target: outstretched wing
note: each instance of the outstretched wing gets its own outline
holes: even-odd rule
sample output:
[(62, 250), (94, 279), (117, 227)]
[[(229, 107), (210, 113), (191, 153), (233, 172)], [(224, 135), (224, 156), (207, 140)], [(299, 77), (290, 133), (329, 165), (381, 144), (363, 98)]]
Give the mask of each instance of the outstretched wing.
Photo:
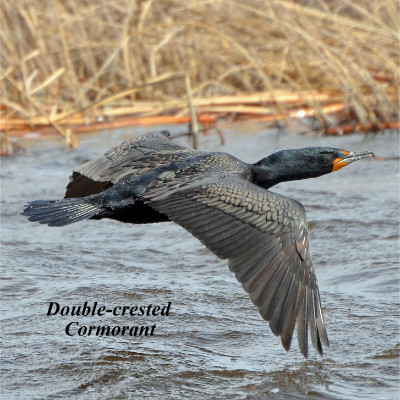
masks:
[(163, 162), (168, 163), (172, 157), (176, 153), (175, 158), (183, 158), (191, 153), (195, 153), (195, 150), (189, 149), (172, 142), (168, 139), (169, 131), (162, 131), (160, 132), (150, 132), (143, 136), (126, 141), (105, 153), (104, 155), (85, 163), (75, 170), (70, 178), (65, 195), (66, 198), (77, 197), (82, 197), (101, 192), (121, 180), (127, 174), (134, 175), (146, 171), (144, 165), (134, 165), (140, 159), (151, 157), (153, 155), (167, 153), (171, 155), (169, 159), (160, 157), (151, 163), (153, 168), (159, 165)]
[(229, 266), (250, 296), (263, 318), (269, 322), (272, 332), (276, 335), (280, 335), (283, 346), (287, 351), (290, 347), (295, 324), (297, 328), (299, 346), (304, 357), (308, 356), (308, 330), (316, 350), (322, 355), (321, 342), (328, 347), (328, 340), (323, 320), (320, 297), (308, 243), (308, 233), (304, 207), (300, 203), (265, 190), (243, 179), (230, 175), (192, 180), (148, 189), (142, 196), (143, 201), (189, 231), (218, 256), (229, 261)]

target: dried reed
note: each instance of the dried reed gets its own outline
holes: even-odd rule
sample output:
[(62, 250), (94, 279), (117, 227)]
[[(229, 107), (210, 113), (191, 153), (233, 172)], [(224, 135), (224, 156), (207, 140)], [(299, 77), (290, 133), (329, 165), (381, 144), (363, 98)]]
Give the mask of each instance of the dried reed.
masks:
[(187, 83), (189, 78), (191, 103), (198, 112), (239, 112), (241, 106), (249, 114), (251, 107), (260, 107), (256, 113), (288, 115), (296, 105), (312, 109), (315, 117), (325, 124), (329, 119), (324, 109), (331, 104), (342, 103), (348, 121), (376, 125), (398, 119), (399, 90), (399, 32), (398, 3), (393, 0), (308, 0), (298, 1), (248, 0), (193, 1), (171, 0), (162, 1), (108, 0), (3, 0), (1, 8), (1, 120), (10, 123), (20, 118), (34, 125), (44, 115), (46, 120), (67, 124), (76, 119), (89, 122), (108, 114), (128, 113), (141, 116), (189, 113)]

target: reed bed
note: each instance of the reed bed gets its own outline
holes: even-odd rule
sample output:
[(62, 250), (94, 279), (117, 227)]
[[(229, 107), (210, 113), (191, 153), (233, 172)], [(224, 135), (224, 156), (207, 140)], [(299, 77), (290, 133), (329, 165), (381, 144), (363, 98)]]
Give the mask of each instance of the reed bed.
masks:
[(1, 128), (6, 130), (50, 124), (74, 144), (74, 126), (129, 115), (135, 117), (205, 115), (224, 116), (231, 115), (254, 116), (272, 120), (301, 116), (312, 116), (328, 129), (339, 123), (357, 123), (375, 127), (399, 120), (399, 4), (393, 0), (312, 0), (294, 1), (250, 0), (245, 2), (237, 0), (167, 0), (163, 1), (115, 0), (1, 0)]

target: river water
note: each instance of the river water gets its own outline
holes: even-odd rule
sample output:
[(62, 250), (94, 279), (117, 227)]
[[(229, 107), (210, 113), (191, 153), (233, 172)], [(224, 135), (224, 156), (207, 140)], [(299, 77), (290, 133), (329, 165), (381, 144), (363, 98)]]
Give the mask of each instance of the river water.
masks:
[[(1, 285), (2, 395), (3, 399), (279, 399), (399, 399), (399, 146), (397, 134), (357, 135), (341, 137), (314, 137), (284, 134), (262, 129), (247, 134), (227, 129), (227, 145), (222, 147), (214, 134), (202, 139), (201, 149), (229, 152), (248, 162), (254, 162), (278, 149), (311, 146), (330, 146), (356, 151), (373, 150), (378, 159), (357, 162), (335, 173), (315, 179), (280, 184), (272, 190), (301, 201), (305, 206), (310, 226), (310, 244), (318, 277), (330, 345), (322, 358), (311, 349), (308, 361), (301, 356), (295, 339), (287, 354), (226, 265), (183, 229), (172, 223), (138, 226), (109, 221), (85, 221), (62, 228), (53, 228), (30, 222), (19, 214), (27, 200), (61, 198), (72, 169), (132, 136), (144, 133), (144, 128), (81, 136), (81, 146), (75, 150), (66, 150), (57, 140), (44, 142), (26, 141), (27, 153), (1, 160)], [(56, 302), (62, 307), (103, 305), (107, 308), (143, 306), (164, 307), (171, 303), (168, 315), (115, 316), (110, 313), (98, 316), (47, 315), (50, 302)], [(80, 326), (151, 326), (155, 325), (153, 336), (78, 336)], [(71, 326), (72, 337), (65, 334), (66, 325), (72, 322), (80, 323)], [(183, 131), (178, 127), (171, 127), (172, 132)], [(184, 137), (179, 142), (189, 144)]]

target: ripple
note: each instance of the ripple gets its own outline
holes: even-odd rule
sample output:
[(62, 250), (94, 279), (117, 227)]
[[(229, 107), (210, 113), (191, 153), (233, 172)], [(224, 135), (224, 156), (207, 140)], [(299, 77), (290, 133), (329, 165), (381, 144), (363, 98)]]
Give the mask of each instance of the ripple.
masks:
[[(378, 164), (365, 163), (316, 179), (280, 184), (273, 190), (302, 202), (305, 206), (309, 222), (311, 250), (318, 275), (325, 318), (331, 345), (322, 358), (312, 353), (307, 361), (299, 354), (295, 337), (289, 354), (283, 350), (279, 338), (273, 335), (224, 261), (220, 260), (183, 229), (171, 223), (143, 226), (135, 226), (109, 221), (88, 221), (58, 229), (28, 223), (19, 213), (24, 203), (35, 198), (55, 198), (62, 196), (71, 170), (78, 164), (104, 151), (119, 141), (126, 132), (113, 135), (84, 136), (79, 149), (69, 153), (53, 144), (46, 148), (30, 150), (24, 157), (16, 157), (2, 164), (2, 222), (2, 342), (3, 397), (48, 399), (139, 398), (309, 399), (397, 398), (399, 392), (398, 379), (399, 282), (398, 213), (398, 148), (390, 137), (380, 134), (369, 140), (368, 147), (377, 149), (386, 159)], [(163, 318), (142, 318), (140, 324), (157, 323), (157, 334), (152, 337), (133, 338), (67, 337), (64, 332), (70, 318), (46, 316), (49, 301), (56, 301), (71, 305), (97, 301), (108, 305), (157, 304), (172, 303), (170, 316)], [(239, 136), (218, 150), (232, 152), (244, 159), (260, 158), (281, 148), (327, 145), (352, 149), (364, 148), (364, 135), (338, 138), (280, 137), (264, 132), (250, 141), (244, 136)], [(80, 322), (102, 324), (133, 324), (139, 319), (109, 316)], [(203, 148), (215, 150), (219, 146), (208, 137)]]

